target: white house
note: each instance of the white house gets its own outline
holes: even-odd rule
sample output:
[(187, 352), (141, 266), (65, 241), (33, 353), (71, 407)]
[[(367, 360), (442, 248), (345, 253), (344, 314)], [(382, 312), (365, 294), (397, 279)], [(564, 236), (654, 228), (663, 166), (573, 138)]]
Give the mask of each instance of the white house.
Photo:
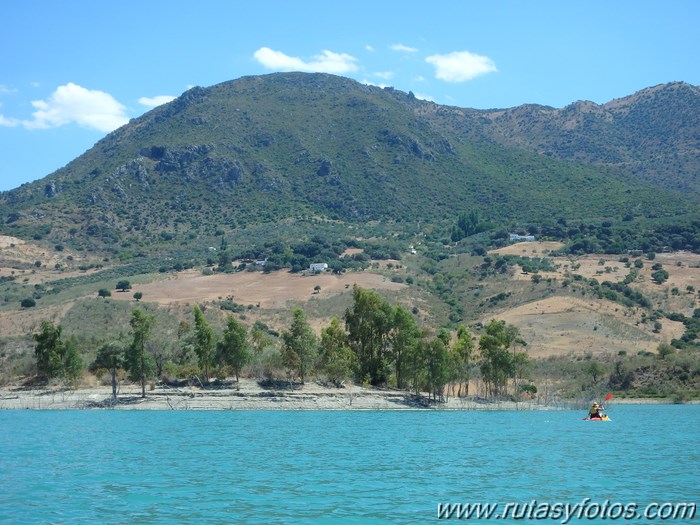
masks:
[(314, 272), (319, 272), (324, 271), (328, 269), (328, 264), (326, 263), (311, 263), (309, 267), (309, 271)]
[(530, 235), (526, 235), (510, 234), (510, 241), (535, 241), (535, 236)]

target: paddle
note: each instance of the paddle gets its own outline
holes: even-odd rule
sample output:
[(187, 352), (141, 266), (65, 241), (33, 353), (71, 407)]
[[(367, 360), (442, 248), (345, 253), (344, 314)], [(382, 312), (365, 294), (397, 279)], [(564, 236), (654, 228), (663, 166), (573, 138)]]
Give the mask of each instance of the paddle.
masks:
[(608, 393), (604, 399), (604, 403), (607, 403), (611, 398), (612, 400), (613, 395), (614, 394), (610, 393), (609, 394)]

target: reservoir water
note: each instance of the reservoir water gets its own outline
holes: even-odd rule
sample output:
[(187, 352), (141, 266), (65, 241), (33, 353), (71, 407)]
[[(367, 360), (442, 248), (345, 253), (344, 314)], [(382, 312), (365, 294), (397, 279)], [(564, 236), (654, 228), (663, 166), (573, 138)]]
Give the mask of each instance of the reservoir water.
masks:
[[(647, 406), (621, 405), (610, 408), (611, 422), (582, 422), (583, 413), (568, 411), (394, 411), (390, 412), (330, 411), (0, 411), (0, 524), (414, 524), (438, 523), (564, 523), (564, 516), (544, 513), (542, 505), (587, 504), (587, 508), (567, 523), (699, 523), (700, 517), (672, 516), (667, 504), (700, 502), (700, 405)], [(461, 504), (497, 505), (497, 513), (488, 518), (447, 516), (446, 505)], [(633, 503), (642, 511), (654, 503), (666, 519), (614, 514)], [(605, 506), (613, 513), (601, 518), (590, 505)], [(498, 517), (508, 503), (515, 514)]]

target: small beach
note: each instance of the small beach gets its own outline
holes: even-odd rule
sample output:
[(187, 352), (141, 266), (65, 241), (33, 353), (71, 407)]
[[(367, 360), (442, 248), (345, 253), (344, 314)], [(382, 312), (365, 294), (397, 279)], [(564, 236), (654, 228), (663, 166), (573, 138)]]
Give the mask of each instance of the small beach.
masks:
[(97, 386), (73, 389), (47, 386), (42, 387), (11, 385), (0, 388), (0, 410), (34, 409), (39, 410), (112, 409), (125, 410), (540, 410), (553, 408), (537, 402), (490, 401), (474, 396), (466, 398), (451, 397), (445, 402), (437, 403), (431, 402), (424, 396), (417, 396), (402, 390), (365, 387), (351, 384), (341, 387), (327, 386), (312, 381), (302, 385), (279, 381), (269, 384), (261, 383), (254, 379), (241, 378), (239, 389), (233, 381), (205, 387), (188, 385), (177, 387), (161, 384), (147, 386), (146, 397), (142, 399), (140, 384), (124, 383), (119, 386), (116, 404), (112, 399), (111, 386)]

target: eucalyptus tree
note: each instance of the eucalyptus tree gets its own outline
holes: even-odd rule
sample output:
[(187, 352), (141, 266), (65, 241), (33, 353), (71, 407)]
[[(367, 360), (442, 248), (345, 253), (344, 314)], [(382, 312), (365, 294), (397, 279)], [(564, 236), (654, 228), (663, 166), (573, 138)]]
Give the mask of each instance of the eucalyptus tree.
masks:
[(133, 309), (130, 321), (133, 339), (126, 352), (125, 361), (126, 368), (132, 381), (140, 381), (142, 390), (142, 398), (145, 398), (145, 383), (147, 378), (152, 377), (155, 371), (155, 362), (152, 355), (146, 349), (146, 343), (149, 337), (155, 320), (155, 316), (144, 313), (141, 309)]
[(460, 325), (457, 330), (457, 337), (452, 349), (452, 365), (453, 377), (458, 385), (458, 397), (462, 397), (463, 386), (464, 388), (464, 396), (469, 396), (469, 387), (471, 362), (474, 352), (474, 343), (472, 339), (472, 335), (466, 326)]
[(356, 364), (356, 359), (355, 355), (350, 347), (350, 343), (347, 335), (337, 318), (333, 316), (329, 326), (325, 327), (321, 332), (321, 336), (319, 358), (319, 368), (326, 376), (328, 380), (338, 385), (352, 376), (355, 370)]
[(426, 347), (425, 359), (426, 369), (426, 389), (429, 395), (432, 394), (434, 400), (443, 399), (445, 394), (445, 386), (449, 383), (450, 369), (450, 357), (448, 348), (443, 339), (438, 336), (433, 339)]
[(248, 331), (245, 325), (236, 320), (232, 315), (228, 315), (227, 322), (222, 337), (217, 346), (217, 361), (230, 366), (233, 370), (236, 378), (237, 386), (237, 390), (240, 390), (239, 379), (242, 368), (249, 363), (252, 357), (251, 350), (251, 345), (248, 339)]
[(97, 352), (96, 358), (92, 366), (93, 369), (103, 368), (109, 370), (111, 376), (112, 394), (113, 401), (117, 401), (117, 369), (124, 367), (125, 350), (122, 344), (117, 341), (110, 341), (101, 345)]
[(305, 314), (300, 308), (293, 308), (293, 318), (289, 330), (283, 332), (282, 337), (283, 346), (282, 351), (283, 358), (288, 369), (292, 369), (296, 364), (296, 369), (303, 384), (308, 374), (313, 371), (313, 367), (318, 351), (318, 338), (309, 324)]
[(36, 343), (35, 348), (35, 354), (38, 374), (48, 379), (61, 375), (62, 371), (62, 363), (65, 347), (61, 337), (62, 331), (62, 327), (47, 320), (41, 320), (41, 331), (33, 335), (33, 338)]
[(394, 314), (392, 306), (375, 291), (362, 289), (356, 285), (353, 288), (353, 305), (345, 311), (345, 322), (350, 344), (358, 359), (358, 371), (360, 380), (369, 382), (373, 385), (386, 384), (392, 361), (390, 350), (390, 335), (394, 320)]
[(49, 380), (54, 378), (67, 379), (73, 384), (77, 383), (83, 368), (83, 364), (74, 338), (70, 338), (65, 342), (62, 337), (62, 327), (44, 319), (41, 323), (41, 331), (33, 336), (35, 343), (35, 353), (38, 375), (42, 376)]
[(506, 321), (493, 319), (486, 327), (486, 332), (479, 338), (479, 346), (481, 357), (481, 371), (488, 395), (496, 397), (505, 394), (507, 381), (515, 372), (514, 356), (509, 350), (512, 343), (517, 339), (517, 329), (511, 325), (506, 325)]
[(214, 365), (215, 332), (204, 316), (200, 307), (197, 304), (193, 309), (195, 326), (194, 327), (194, 349), (198, 359), (199, 366), (204, 372), (206, 381), (209, 381), (209, 371)]
[(389, 336), (391, 355), (394, 364), (396, 387), (402, 389), (406, 387), (407, 355), (420, 339), (421, 333), (414, 317), (407, 309), (397, 304), (393, 312), (392, 328)]

